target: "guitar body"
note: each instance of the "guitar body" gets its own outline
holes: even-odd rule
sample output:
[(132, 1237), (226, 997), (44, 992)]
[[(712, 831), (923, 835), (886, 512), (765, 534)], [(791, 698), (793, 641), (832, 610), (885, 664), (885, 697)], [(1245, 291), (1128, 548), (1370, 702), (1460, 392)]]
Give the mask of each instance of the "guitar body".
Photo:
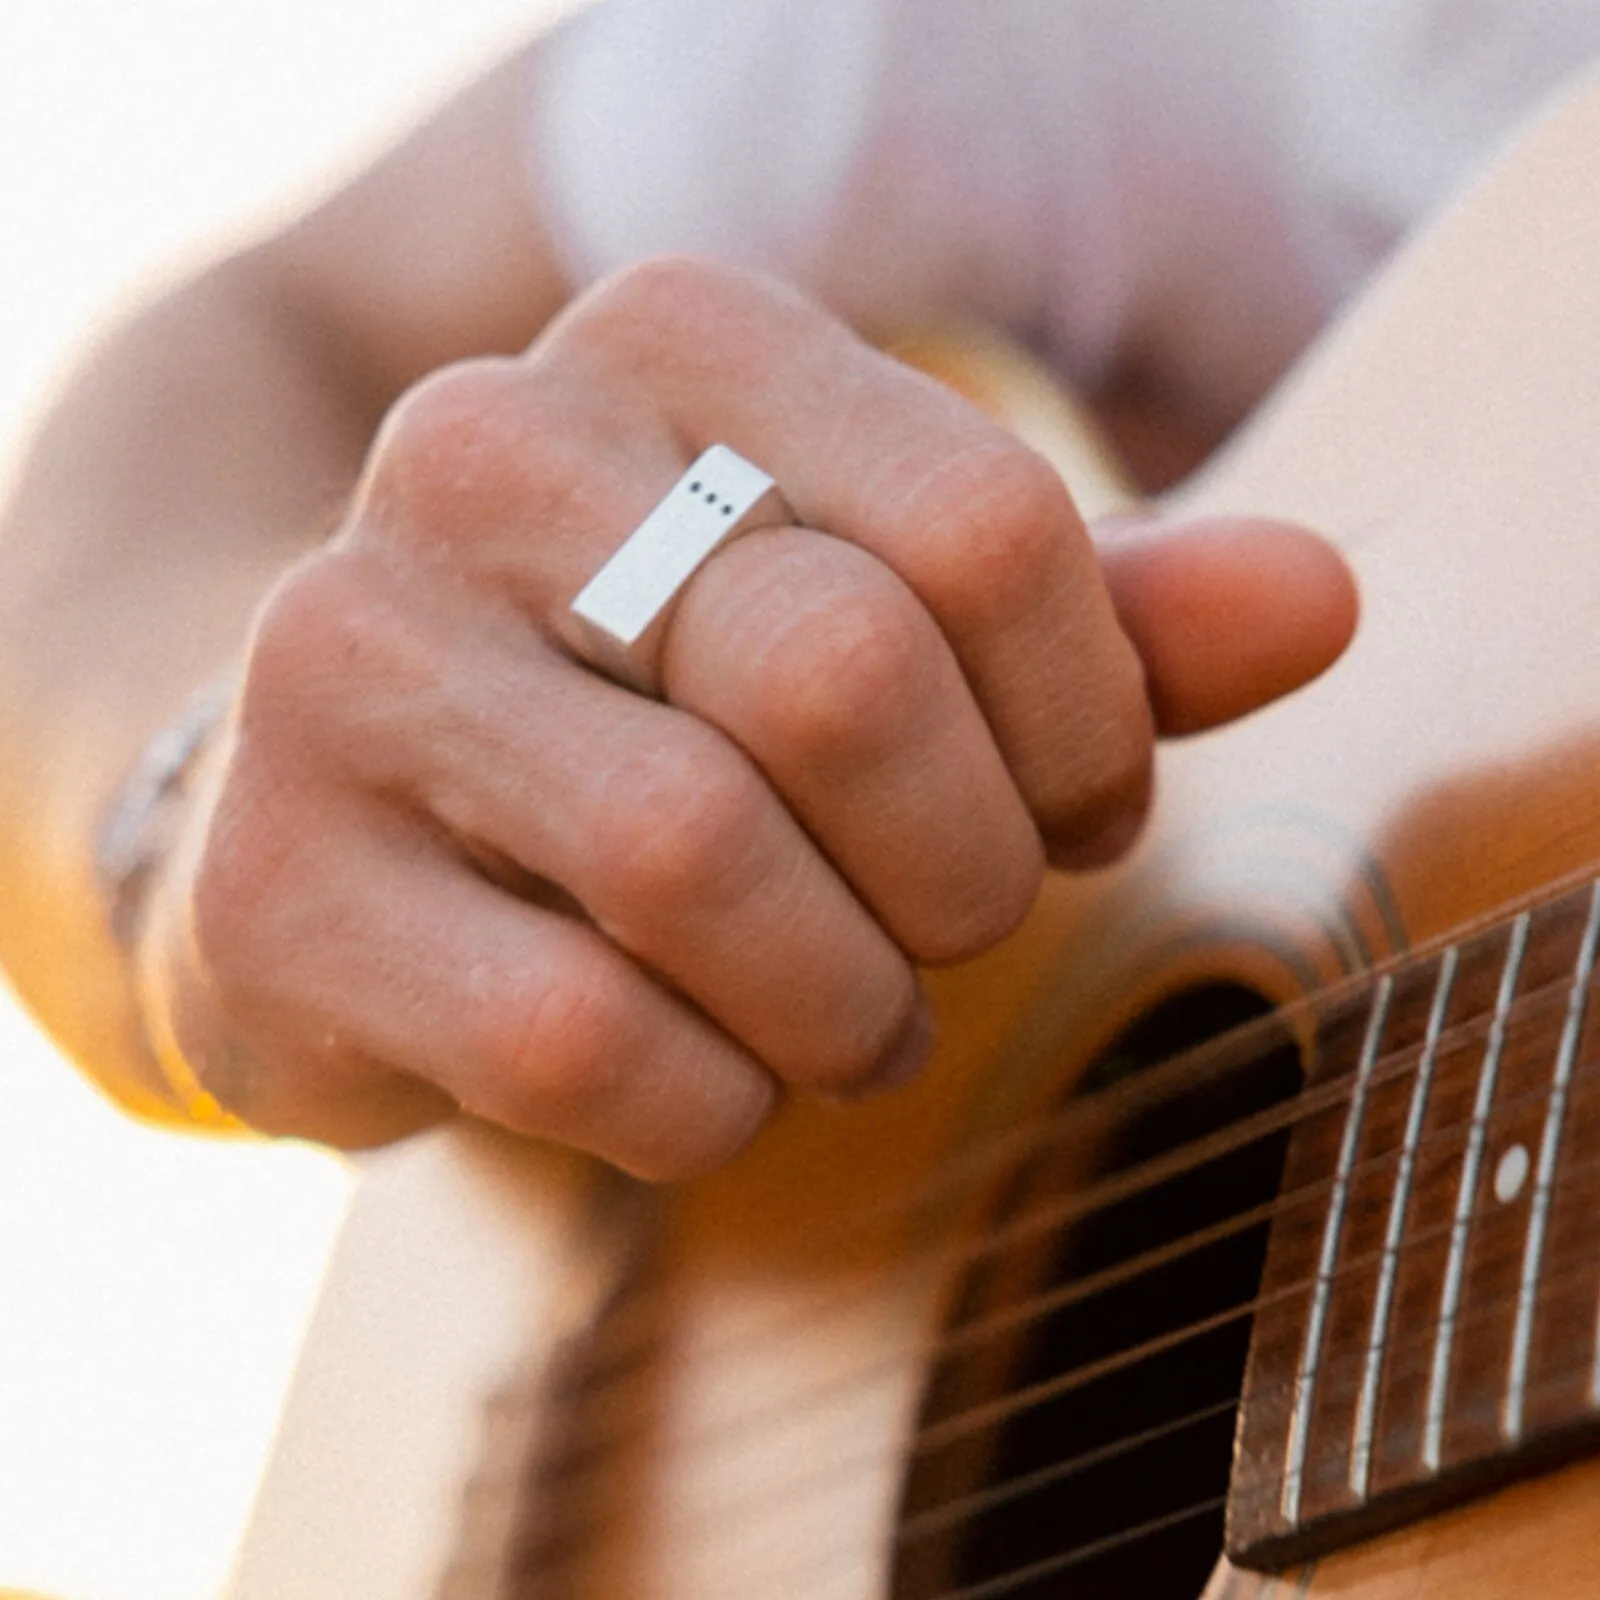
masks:
[[(1000, 1580), (963, 1578), (947, 1539), (912, 1554), (905, 1530), (920, 1503), (978, 1492), (993, 1468), (993, 1443), (949, 1450), (936, 1472), (908, 1470), (929, 1430), (1004, 1396), (1021, 1356), (1005, 1338), (934, 1384), (946, 1344), (978, 1298), (1002, 1307), (1036, 1293), (1053, 1272), (1040, 1245), (976, 1280), (971, 1263), (1016, 1209), (1017, 1169), (992, 1158), (1071, 1121), (1073, 1093), (1120, 1036), (1177, 995), (1221, 989), (1285, 1008), (1600, 860), (1600, 95), (1590, 90), (1546, 121), (1405, 257), (1236, 442), (1178, 497), (1184, 509), (1272, 512), (1329, 531), (1359, 571), (1365, 611), (1355, 646), (1325, 679), (1244, 723), (1162, 750), (1154, 823), (1129, 862), (1084, 879), (1052, 881), (1027, 925), (1000, 951), (932, 978), (943, 1038), (937, 1065), (915, 1088), (857, 1106), (799, 1102), (732, 1168), (679, 1191), (648, 1191), (576, 1159), (461, 1128), (410, 1143), (371, 1162), (335, 1261), (231, 1593), (235, 1600), (492, 1600), (532, 1594), (599, 1600), (847, 1600), (1001, 1593)], [(1272, 1575), (1245, 1573), (1218, 1556), (1207, 1600), (1275, 1595), (1367, 1600), (1593, 1594), (1600, 1536), (1600, 1462), (1580, 1460)], [(1102, 1179), (1106, 1151), (1085, 1133), (1030, 1166), (1032, 1193), (1067, 1199)], [(1068, 1572), (1028, 1594), (1078, 1592)]]

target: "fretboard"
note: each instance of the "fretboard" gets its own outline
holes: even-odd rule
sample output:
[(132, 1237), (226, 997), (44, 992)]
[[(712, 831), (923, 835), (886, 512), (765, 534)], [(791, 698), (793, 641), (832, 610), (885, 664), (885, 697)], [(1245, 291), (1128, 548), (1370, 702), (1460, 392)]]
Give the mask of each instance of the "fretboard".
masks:
[(1588, 884), (1384, 972), (1321, 1023), (1313, 1079), (1349, 1088), (1297, 1128), (1287, 1157), (1281, 1210), (1270, 1243), (1242, 1408), (1228, 1526), (1229, 1554), (1242, 1564), (1281, 1565), (1446, 1504), (1600, 1441), (1600, 1038), (1591, 1000), (1600, 930), (1600, 885)]

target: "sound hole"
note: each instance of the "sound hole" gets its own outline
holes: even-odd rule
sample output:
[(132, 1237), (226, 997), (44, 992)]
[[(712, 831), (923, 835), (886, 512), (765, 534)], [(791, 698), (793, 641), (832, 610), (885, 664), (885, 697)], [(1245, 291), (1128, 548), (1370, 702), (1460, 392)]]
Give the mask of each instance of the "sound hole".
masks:
[[(1267, 1220), (1246, 1217), (1272, 1201), (1280, 1182), (1288, 1134), (1276, 1131), (1245, 1143), (1218, 1137), (1218, 1151), (1044, 1236), (987, 1258), (970, 1274), (947, 1331), (953, 1352), (933, 1372), (922, 1421), (925, 1442), (908, 1477), (894, 1588), (898, 1600), (1037, 1600), (1046, 1595), (1092, 1600), (1196, 1600), (1219, 1558), (1237, 1404), (1267, 1240)], [(1298, 1051), (1275, 1029), (1248, 1058), (1217, 1078), (1139, 1110), (1120, 1126), (1099, 1155), (1090, 1182), (1123, 1173), (1205, 1138), (1296, 1093), (1301, 1081)], [(1206, 986), (1168, 1000), (1123, 1034), (1097, 1059), (1074, 1098), (1081, 1101), (1269, 1011), (1257, 994), (1234, 986)], [(1077, 1190), (1040, 1163), (1011, 1183), (995, 1220), (999, 1228)], [(992, 1416), (994, 1425), (967, 1431), (962, 1419)], [(997, 1337), (972, 1339), (992, 1324)]]

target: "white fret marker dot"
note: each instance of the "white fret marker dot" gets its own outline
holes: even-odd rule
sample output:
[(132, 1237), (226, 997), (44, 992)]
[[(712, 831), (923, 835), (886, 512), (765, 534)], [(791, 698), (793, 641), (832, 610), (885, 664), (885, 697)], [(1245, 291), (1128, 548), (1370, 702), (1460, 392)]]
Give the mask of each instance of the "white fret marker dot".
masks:
[(1525, 1146), (1518, 1144), (1506, 1150), (1496, 1167), (1493, 1183), (1495, 1197), (1503, 1204), (1510, 1203), (1520, 1194), (1526, 1182), (1530, 1168), (1530, 1156)]

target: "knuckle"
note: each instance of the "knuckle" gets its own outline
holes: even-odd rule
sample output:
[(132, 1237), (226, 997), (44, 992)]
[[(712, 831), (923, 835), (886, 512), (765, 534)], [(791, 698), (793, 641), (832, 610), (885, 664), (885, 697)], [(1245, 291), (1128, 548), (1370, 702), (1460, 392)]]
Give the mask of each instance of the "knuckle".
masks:
[(547, 477), (552, 444), (560, 429), (539, 426), (539, 408), (533, 403), (539, 386), (526, 363), (507, 357), (482, 357), (440, 368), (407, 391), (386, 414), (359, 490), (353, 523), (366, 535), (419, 537), (436, 544), (502, 522), (530, 485)]
[(918, 488), (909, 510), (930, 558), (932, 580), (940, 590), (939, 607), (986, 631), (1000, 629), (1035, 609), (1042, 594), (1061, 581), (1063, 555), (1073, 537), (1082, 535), (1082, 521), (1060, 476), (1041, 456), (1011, 440), (977, 446), (945, 463)]
[(252, 710), (263, 694), (277, 687), (324, 681), (331, 670), (342, 675), (356, 669), (396, 630), (393, 601), (378, 573), (350, 554), (328, 549), (296, 563), (272, 588), (257, 612), (248, 646), (243, 700)]
[(483, 1003), (474, 1019), (477, 1058), (482, 1065), (478, 1091), (469, 1103), (470, 1109), (527, 1133), (557, 1134), (595, 1128), (619, 1099), (621, 1076), (635, 1053), (626, 994), (599, 963), (568, 961), (548, 965), (525, 985), (513, 985)]
[(294, 565), (273, 585), (256, 611), (248, 644), (243, 700), (247, 705), (259, 699), (262, 686), (298, 681), (308, 665), (325, 658), (330, 644), (345, 632), (344, 609), (347, 601), (358, 599), (344, 584), (343, 564), (322, 553)]
[(652, 1179), (682, 1179), (721, 1165), (747, 1143), (771, 1112), (776, 1096), (769, 1081), (754, 1072), (732, 1084), (713, 1073), (702, 1079), (673, 1070), (683, 1062), (659, 1033), (661, 1017), (642, 1004), (626, 968), (574, 947), (546, 962), (539, 972), (479, 1011), (469, 1043), (477, 1066), (475, 1086), (460, 1102), (468, 1111), (526, 1135), (558, 1139), (604, 1154), (639, 1176)]
[(237, 733), (242, 745), (304, 749), (335, 732), (348, 753), (352, 716), (366, 723), (381, 713), (381, 706), (418, 703), (437, 693), (437, 643), (387, 571), (352, 550), (328, 549), (295, 565), (270, 591), (254, 620), (237, 707)]
[(284, 925), (296, 900), (292, 887), (305, 856), (302, 831), (287, 820), (279, 783), (274, 781), (258, 758), (236, 755), (206, 818), (204, 831), (196, 845), (188, 882), (188, 920), (194, 951), (220, 995), (237, 1005), (249, 1005), (299, 965), (285, 954), (303, 948), (304, 941)]
[(666, 921), (689, 905), (718, 907), (739, 902), (750, 890), (761, 866), (760, 832), (764, 812), (760, 779), (742, 760), (704, 740), (686, 737), (639, 754), (612, 776), (613, 796), (602, 802), (593, 819), (592, 856), (606, 901), (618, 909), (608, 922), (626, 940), (630, 923)]
[(595, 285), (575, 307), (574, 320), (586, 333), (629, 350), (649, 348), (672, 330), (698, 321), (744, 289), (746, 278), (732, 268), (690, 255), (658, 255), (633, 263)]
[(510, 399), (520, 368), (516, 361), (501, 357), (478, 357), (440, 367), (409, 388), (388, 410), (376, 440), (376, 455), (393, 476), (426, 478), (431, 474), (451, 474), (459, 470), (459, 461), (478, 452)]
[(908, 596), (858, 593), (787, 618), (749, 669), (759, 686), (770, 736), (789, 764), (849, 766), (870, 760), (897, 737), (929, 680), (929, 629)]
[(603, 353), (634, 378), (701, 368), (717, 351), (741, 350), (754, 359), (776, 333), (821, 335), (824, 321), (799, 293), (788, 286), (741, 267), (688, 255), (659, 255), (632, 264), (594, 286), (571, 307), (560, 324), (557, 343), (572, 338)]

